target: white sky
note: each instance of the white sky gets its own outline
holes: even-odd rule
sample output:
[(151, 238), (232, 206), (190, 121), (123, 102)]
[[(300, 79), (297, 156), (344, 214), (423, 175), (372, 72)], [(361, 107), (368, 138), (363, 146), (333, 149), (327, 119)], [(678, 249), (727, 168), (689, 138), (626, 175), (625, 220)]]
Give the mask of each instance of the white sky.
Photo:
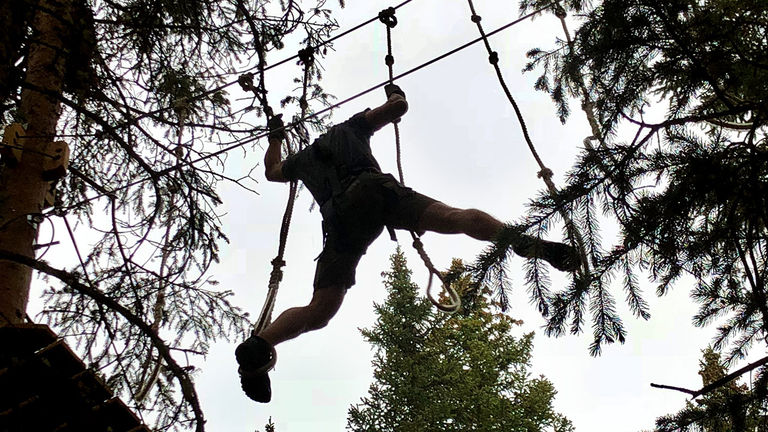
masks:
[[(410, 102), (410, 110), (401, 123), (406, 184), (453, 206), (480, 208), (503, 220), (513, 221), (524, 213), (525, 203), (544, 186), (536, 176), (538, 169), (526, 146), (512, 110), (500, 88), (481, 43), (399, 81)], [(653, 316), (650, 322), (638, 322), (624, 309), (630, 339), (625, 345), (608, 346), (601, 358), (591, 358), (587, 352), (591, 334), (551, 339), (538, 332), (544, 322), (528, 302), (521, 270), (522, 259), (512, 260), (515, 288), (511, 314), (526, 321), (519, 332), (538, 331), (531, 372), (547, 376), (559, 391), (555, 407), (571, 419), (579, 431), (634, 431), (651, 428), (656, 417), (683, 407), (685, 398), (682, 394), (650, 388), (650, 382), (698, 388), (701, 382), (697, 374), (700, 351), (709, 342), (709, 333), (689, 326), (695, 307), (688, 299), (685, 282), (672, 295), (656, 301), (652, 288), (647, 289)], [(371, 349), (357, 329), (371, 326), (375, 319), (372, 304), (385, 299), (380, 273), (388, 268), (388, 257), (397, 247), (384, 234), (370, 249), (357, 270), (358, 284), (349, 291), (344, 306), (327, 328), (278, 346), (278, 367), (272, 372), (273, 400), (269, 405), (254, 404), (240, 392), (232, 344), (216, 344), (197, 382), (211, 431), (251, 431), (261, 429), (271, 415), (279, 432), (344, 430), (348, 407), (365, 395), (372, 378)], [(525, 114), (533, 140), (546, 164), (554, 171), (559, 185), (589, 129), (581, 111), (575, 111), (567, 126), (560, 125), (548, 95), (533, 90), (534, 74), (521, 75), (527, 49), (548, 46), (563, 33), (557, 20), (549, 15), (512, 28), (490, 39), (509, 84)], [(224, 221), (233, 243), (224, 251), (223, 264), (214, 270), (224, 286), (237, 292), (236, 302), (257, 316), (266, 291), (270, 260), (274, 257), (287, 186), (263, 182), (258, 189), (262, 196), (243, 199), (244, 192), (226, 188), (222, 191), (230, 209)], [(392, 31), (397, 74), (477, 37), (465, 0), (416, 0), (396, 12), (400, 24)], [(335, 50), (325, 61), (324, 89), (343, 99), (386, 79), (384, 25), (377, 22), (335, 43)], [(312, 198), (306, 192), (297, 203), (287, 250), (285, 273), (275, 311), (306, 303), (312, 294), (313, 258), (321, 251), (320, 214), (308, 211)], [(424, 242), (435, 263), (445, 268), (455, 256), (471, 262), (485, 244), (458, 236), (425, 235)], [(476, 5), (487, 32), (517, 18), (516, 1), (478, 1)], [(336, 15), (342, 30), (357, 24), (395, 3), (352, 1)], [(375, 135), (371, 144), (384, 170), (395, 172), (393, 132), (389, 127)], [(382, 90), (346, 105), (336, 112), (335, 123), (384, 100)], [(417, 283), (424, 285), (427, 276), (404, 233), (400, 235)], [(269, 86), (292, 76), (278, 68), (268, 76)], [(565, 278), (554, 276), (554, 289), (566, 283)], [(273, 62), (293, 53), (288, 51), (282, 56), (273, 56)]]
[[(480, 208), (507, 222), (523, 216), (526, 202), (543, 188), (513, 112), (501, 90), (482, 44), (478, 44), (399, 81), (410, 102), (410, 110), (401, 124), (405, 178), (408, 185), (451, 206)], [(652, 315), (650, 322), (636, 321), (622, 303), (621, 307), (630, 336), (625, 345), (606, 346), (601, 358), (591, 358), (587, 352), (591, 337), (588, 323), (585, 335), (551, 339), (539, 331), (543, 322), (529, 302), (522, 280), (522, 259), (514, 258), (511, 266), (515, 287), (511, 315), (526, 322), (518, 332), (537, 331), (531, 373), (548, 377), (558, 390), (555, 408), (570, 418), (578, 431), (635, 431), (652, 428), (655, 417), (679, 410), (686, 400), (683, 394), (650, 388), (652, 382), (699, 389), (698, 360), (714, 329), (695, 329), (689, 324), (696, 307), (687, 297), (690, 281), (682, 281), (670, 295), (656, 300), (653, 286), (646, 289)], [(279, 345), (277, 368), (271, 373), (274, 400), (267, 405), (251, 402), (240, 390), (233, 342), (214, 345), (196, 380), (209, 431), (261, 431), (271, 415), (279, 432), (344, 430), (348, 407), (365, 395), (372, 378), (371, 347), (363, 341), (358, 329), (374, 324), (373, 302), (382, 302), (386, 294), (379, 275), (389, 267), (389, 256), (397, 246), (384, 234), (370, 248), (357, 270), (357, 285), (351, 289), (339, 313), (327, 328)], [(287, 185), (266, 182), (258, 167), (260, 197), (226, 184), (220, 189), (227, 214), (222, 221), (232, 244), (223, 246), (222, 263), (214, 268), (211, 276), (236, 294), (234, 301), (255, 318), (261, 311), (287, 193)], [(521, 75), (527, 49), (548, 46), (563, 33), (558, 21), (550, 14), (514, 27), (490, 39), (511, 89), (524, 112), (531, 135), (545, 163), (555, 172), (555, 181), (561, 185), (589, 128), (576, 100), (569, 124), (560, 125), (548, 95), (533, 90), (534, 74)], [(392, 31), (397, 74), (477, 37), (465, 0), (416, 0), (396, 12), (400, 24)], [(337, 41), (324, 63), (323, 87), (341, 100), (386, 79), (384, 25), (377, 22)], [(306, 304), (311, 297), (315, 260), (322, 247), (319, 212), (309, 212), (312, 197), (305, 191), (297, 202), (286, 254), (287, 266), (275, 308), (277, 314), (288, 307)], [(422, 238), (437, 267), (447, 267), (454, 256), (472, 262), (485, 244), (467, 238), (429, 234)], [(475, 2), (487, 32), (517, 18), (517, 2), (487, 0)], [(341, 30), (349, 29), (395, 3), (352, 0), (336, 14)], [(393, 131), (389, 127), (376, 134), (371, 143), (384, 171), (396, 172)], [(334, 118), (336, 123), (384, 101), (383, 89), (339, 108)], [(416, 282), (425, 286), (427, 276), (405, 233), (399, 234)], [(289, 86), (298, 66), (290, 63), (268, 72), (268, 87)], [(246, 161), (238, 151), (229, 158), (229, 169), (243, 174), (264, 156), (258, 148)], [(286, 49), (271, 56), (272, 63), (294, 54), (296, 49)], [(553, 288), (557, 289), (568, 282), (553, 271)], [(622, 300), (621, 288), (616, 289), (617, 300)]]

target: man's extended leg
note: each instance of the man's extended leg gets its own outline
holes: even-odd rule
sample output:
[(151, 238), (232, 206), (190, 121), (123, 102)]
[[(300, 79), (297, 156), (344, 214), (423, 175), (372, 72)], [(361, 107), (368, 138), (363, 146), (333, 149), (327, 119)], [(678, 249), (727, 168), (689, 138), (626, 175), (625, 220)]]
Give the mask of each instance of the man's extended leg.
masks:
[(488, 214), (482, 211), (475, 209), (459, 209), (451, 207), (440, 202), (435, 202), (426, 208), (419, 221), (419, 227), (421, 231), (431, 231), (443, 234), (465, 234), (479, 240), (488, 241), (493, 241), (499, 231), (503, 228), (504, 224)]
[[(435, 202), (425, 209), (419, 221), (419, 231), (431, 231), (444, 234), (465, 234), (479, 240), (494, 241), (499, 233), (505, 225), (485, 212), (474, 209), (459, 209), (448, 206), (440, 202)], [(565, 271), (575, 271), (578, 267), (579, 259), (577, 251), (572, 247), (562, 243), (543, 240), (526, 234), (520, 233), (512, 247), (515, 253), (526, 258), (540, 258), (545, 260), (558, 270)]]

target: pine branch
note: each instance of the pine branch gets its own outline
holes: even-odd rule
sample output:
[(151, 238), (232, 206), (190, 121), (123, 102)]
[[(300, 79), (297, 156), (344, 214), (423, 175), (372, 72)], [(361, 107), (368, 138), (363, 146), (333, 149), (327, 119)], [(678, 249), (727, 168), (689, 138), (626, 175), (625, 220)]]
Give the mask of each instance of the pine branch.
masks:
[(197, 432), (204, 432), (205, 420), (195, 388), (188, 374), (172, 357), (170, 348), (151, 326), (124, 306), (95, 288), (82, 283), (75, 274), (52, 267), (45, 262), (0, 249), (0, 259), (12, 261), (26, 266), (56, 278), (71, 288), (91, 298), (98, 303), (104, 305), (118, 313), (129, 322), (141, 330), (151, 341), (162, 357), (171, 372), (179, 382), (183, 396), (194, 410)]

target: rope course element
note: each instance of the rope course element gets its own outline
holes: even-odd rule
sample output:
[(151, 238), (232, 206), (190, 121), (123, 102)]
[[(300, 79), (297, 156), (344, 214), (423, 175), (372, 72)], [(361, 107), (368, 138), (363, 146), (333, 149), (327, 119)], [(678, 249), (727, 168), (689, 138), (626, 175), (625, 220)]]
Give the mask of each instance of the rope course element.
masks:
[[(162, 176), (186, 167), (191, 166), (208, 159), (224, 154), (261, 139), (267, 137), (269, 132), (265, 131), (209, 154), (190, 160), (180, 161), (176, 164), (155, 172), (155, 176)], [(297, 119), (283, 127), (287, 130), (313, 118), (320, 116), (376, 90), (381, 88), (391, 81), (385, 80), (336, 103), (328, 106), (323, 109)], [(483, 36), (479, 37), (437, 56), (423, 63), (397, 75), (393, 76), (392, 81), (397, 80), (419, 71), (484, 40)], [(76, 203), (60, 209), (64, 211), (69, 209), (78, 207), (91, 201), (113, 194), (118, 191), (126, 189), (151, 180), (152, 175), (115, 188), (110, 191), (105, 191)], [(552, 6), (548, 5), (516, 19), (489, 32), (485, 35), (487, 39), (524, 21), (525, 21)], [(295, 56), (290, 59), (299, 57)]]
[[(267, 296), (259, 317), (254, 326), (253, 334), (257, 335), (267, 327), (271, 322), (278, 289), (283, 276), (282, 268), (286, 265), (284, 257), (295, 201), (298, 189), (298, 181), (291, 181), (289, 187), (289, 196), (282, 219), (277, 256), (271, 261), (272, 267), (269, 280)], [(302, 88), (302, 95), (299, 101), (301, 112), (300, 119), (307, 118), (308, 103), (306, 99), (310, 75), (310, 70), (314, 63), (314, 49), (309, 46), (307, 48), (300, 50), (298, 56), (304, 68)], [(264, 98), (263, 102), (265, 111), (270, 117), (273, 113)], [(293, 153), (289, 142), (287, 147), (289, 155)], [(303, 148), (305, 143), (300, 140), (299, 149)], [(275, 357), (273, 354), (273, 362)]]
[[(367, 20), (330, 38), (316, 44), (313, 48), (318, 48), (329, 44), (358, 30), (378, 20), (378, 15)], [(260, 60), (256, 67), (252, 67), (241, 72), (241, 75), (255, 69), (259, 70), (261, 76), (266, 71), (277, 67), (297, 59), (299, 59), (299, 53), (272, 64), (266, 65)], [(240, 78), (238, 78), (208, 90), (204, 91), (197, 95), (185, 99), (190, 102), (201, 99), (239, 83)], [(117, 125), (114, 129), (118, 129), (141, 119), (158, 114), (173, 108), (174, 107), (164, 107), (140, 115), (121, 125)], [(404, 6), (414, 0), (406, 0), (392, 8), (396, 9)], [(244, 8), (242, 13), (246, 14), (247, 12)]]
[[(468, 4), (471, 12), (471, 21), (476, 24), (489, 56), (488, 61), (493, 66), (499, 82), (508, 100), (512, 106), (515, 112), (523, 133), (524, 138), (532, 155), (540, 168), (537, 176), (543, 180), (550, 194), (554, 196), (559, 192), (552, 179), (553, 174), (552, 170), (545, 165), (531, 139), (521, 110), (508, 87), (498, 64), (499, 58), (498, 53), (492, 49), (488, 37), (481, 23), (482, 17), (477, 13), (472, 0), (468, 0)], [(576, 245), (581, 256), (581, 265), (579, 271), (585, 277), (589, 275), (589, 266), (583, 239), (571, 217), (561, 207), (560, 214), (565, 223), (568, 235), (572, 243)], [(558, 6), (557, 2), (553, 2), (536, 12)]]
[[(437, 309), (449, 313), (457, 312), (461, 306), (461, 298), (450, 283), (446, 283), (442, 275), (434, 266), (429, 256), (426, 252), (418, 234), (412, 231), (409, 231), (413, 240), (413, 246), (422, 260), (429, 273), (428, 283), (426, 292), (428, 298)], [(385, 57), (385, 63), (388, 68), (389, 85), (394, 83), (394, 75), (393, 71), (394, 59), (392, 51), (391, 29), (397, 25), (397, 20), (394, 7), (382, 10), (379, 14), (379, 20), (386, 25), (387, 47), (387, 54)], [(402, 164), (401, 137), (400, 139), (399, 125), (400, 119), (396, 119), (393, 124), (395, 134), (396, 156), (399, 179), (401, 184), (405, 185)], [(432, 295), (431, 290), (434, 276), (437, 276), (449, 297), (449, 302), (442, 303)]]

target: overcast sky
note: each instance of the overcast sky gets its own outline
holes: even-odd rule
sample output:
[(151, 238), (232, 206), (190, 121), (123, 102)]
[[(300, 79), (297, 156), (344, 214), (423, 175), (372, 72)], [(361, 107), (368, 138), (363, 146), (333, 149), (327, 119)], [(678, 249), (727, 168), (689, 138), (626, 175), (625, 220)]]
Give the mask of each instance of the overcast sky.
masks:
[[(452, 206), (480, 208), (505, 221), (515, 221), (525, 213), (525, 205), (544, 186), (536, 175), (538, 168), (526, 146), (514, 113), (503, 95), (481, 43), (398, 81), (406, 93), (411, 107), (401, 124), (406, 185)], [(699, 389), (698, 360), (713, 331), (693, 328), (689, 323), (696, 307), (687, 297), (691, 280), (682, 280), (670, 295), (656, 300), (652, 285), (645, 285), (652, 315), (650, 322), (639, 322), (621, 305), (629, 335), (625, 345), (606, 346), (602, 357), (593, 358), (587, 353), (592, 334), (551, 339), (540, 332), (543, 321), (528, 302), (521, 269), (523, 261), (516, 257), (511, 264), (515, 289), (510, 315), (525, 322), (517, 332), (537, 332), (531, 372), (551, 379), (558, 391), (555, 408), (571, 419), (578, 431), (635, 431), (652, 428), (655, 417), (681, 409), (686, 401), (683, 394), (650, 388), (652, 382)], [(278, 346), (278, 365), (272, 373), (273, 401), (265, 405), (252, 402), (240, 390), (234, 353), (235, 343), (217, 343), (196, 379), (209, 431), (255, 431), (272, 417), (279, 432), (336, 432), (344, 429), (348, 407), (365, 396), (372, 379), (371, 348), (362, 338), (358, 329), (374, 325), (373, 302), (382, 302), (386, 294), (380, 278), (397, 246), (384, 235), (373, 244), (357, 269), (357, 282), (329, 327)], [(211, 272), (222, 288), (235, 291), (235, 303), (257, 317), (264, 301), (271, 262), (276, 253), (281, 218), (287, 196), (287, 185), (265, 181), (259, 166), (259, 197), (229, 185), (222, 185), (224, 228), (232, 242), (222, 248), (222, 263)], [(528, 48), (549, 46), (563, 32), (555, 16), (547, 15), (514, 27), (491, 39), (510, 87), (525, 115), (533, 141), (560, 185), (589, 129), (582, 113), (576, 110), (566, 126), (559, 123), (549, 96), (533, 89), (535, 74), (521, 74)], [(400, 24), (392, 31), (397, 74), (477, 37), (465, 0), (416, 0), (396, 12)], [(341, 100), (386, 79), (384, 25), (377, 22), (337, 41), (324, 63), (323, 87)], [(313, 199), (305, 191), (297, 202), (286, 253), (287, 266), (275, 309), (277, 314), (288, 307), (306, 304), (311, 296), (315, 261), (322, 247), (319, 212), (309, 210)], [(469, 238), (428, 234), (422, 239), (436, 266), (446, 268), (454, 256), (471, 262), (485, 245)], [(476, 6), (488, 31), (517, 18), (517, 1), (477, 0)], [(351, 0), (335, 15), (343, 31), (396, 3)], [(385, 171), (396, 172), (393, 132), (389, 126), (371, 139), (374, 152)], [(383, 89), (337, 109), (333, 121), (340, 122), (359, 111), (384, 102)], [(268, 87), (289, 87), (298, 66), (289, 63), (268, 72)], [(414, 281), (425, 287), (427, 276), (405, 233), (400, 234), (401, 243), (414, 273)], [(245, 173), (264, 156), (259, 148), (250, 158), (242, 159), (239, 152), (228, 160), (232, 172)], [(272, 63), (296, 53), (288, 48), (271, 56)], [(553, 271), (553, 288), (563, 287), (568, 280)]]
[[(480, 208), (507, 222), (523, 216), (526, 203), (544, 186), (536, 175), (538, 168), (526, 146), (512, 110), (500, 88), (481, 43), (399, 81), (409, 100), (410, 110), (401, 123), (405, 183), (452, 206)], [(697, 389), (702, 382), (697, 374), (700, 351), (709, 341), (710, 331), (691, 328), (690, 319), (696, 308), (687, 297), (690, 281), (682, 281), (670, 296), (656, 300), (652, 285), (647, 288), (653, 319), (640, 323), (622, 306), (630, 337), (625, 345), (607, 346), (600, 359), (588, 356), (591, 334), (550, 339), (540, 331), (543, 321), (528, 302), (521, 270), (523, 260), (516, 258), (511, 262), (515, 288), (511, 315), (525, 322), (518, 332), (537, 331), (531, 370), (534, 375), (543, 374), (553, 382), (558, 392), (555, 407), (571, 419), (578, 431), (635, 431), (651, 428), (657, 416), (676, 411), (686, 403), (684, 394), (650, 388), (651, 381)], [(279, 432), (344, 430), (348, 407), (365, 395), (372, 378), (371, 349), (357, 330), (374, 324), (373, 302), (382, 302), (386, 294), (380, 277), (397, 245), (382, 235), (363, 258), (357, 272), (358, 283), (349, 292), (341, 310), (328, 327), (278, 346), (278, 365), (272, 373), (273, 401), (267, 405), (253, 403), (240, 391), (232, 344), (216, 344), (197, 380), (210, 431), (251, 431), (261, 429), (271, 415)], [(234, 188), (223, 188), (228, 214), (223, 220), (233, 242), (224, 250), (223, 263), (213, 270), (223, 286), (236, 292), (236, 302), (257, 316), (264, 300), (271, 261), (276, 252), (279, 228), (288, 186), (261, 181), (258, 198)], [(567, 125), (560, 125), (548, 95), (533, 90), (534, 74), (521, 74), (528, 48), (549, 46), (563, 31), (552, 14), (514, 27), (490, 39), (512, 91), (524, 112), (533, 139), (545, 163), (555, 172), (555, 180), (560, 185), (589, 129), (582, 113), (576, 110)], [(396, 12), (400, 24), (392, 30), (397, 74), (477, 37), (465, 0), (416, 0)], [(323, 87), (341, 100), (386, 79), (384, 25), (376, 22), (337, 42), (326, 60)], [(287, 266), (275, 309), (278, 313), (288, 307), (306, 304), (312, 293), (313, 260), (321, 250), (320, 213), (310, 212), (311, 196), (304, 192), (297, 203), (286, 253)], [(436, 265), (446, 267), (454, 256), (471, 262), (485, 244), (458, 236), (425, 235), (424, 242)], [(516, 1), (477, 1), (476, 6), (488, 31), (517, 18)], [(391, 3), (354, 0), (336, 15), (342, 30), (357, 25)], [(396, 172), (392, 127), (377, 132), (371, 143), (384, 171)], [(384, 100), (383, 89), (338, 109), (333, 120), (339, 122), (367, 107), (376, 106)], [(425, 287), (427, 276), (404, 233), (399, 236), (414, 273), (414, 281)], [(289, 81), (291, 64), (273, 70), (268, 76), (270, 86)], [(552, 274), (554, 289), (567, 283), (564, 276)], [(273, 57), (273, 62), (294, 53), (287, 50)]]

